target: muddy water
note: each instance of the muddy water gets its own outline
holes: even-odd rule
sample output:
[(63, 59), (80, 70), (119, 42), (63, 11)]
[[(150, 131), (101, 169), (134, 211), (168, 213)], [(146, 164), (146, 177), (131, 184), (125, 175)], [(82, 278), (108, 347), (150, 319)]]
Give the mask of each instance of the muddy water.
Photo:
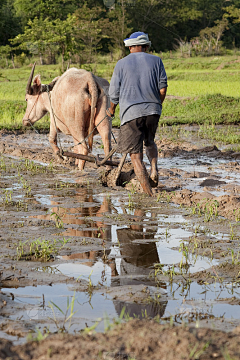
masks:
[[(229, 330), (240, 324), (239, 303), (239, 276), (240, 272), (239, 245), (239, 222), (219, 216), (206, 217), (187, 207), (181, 207), (171, 201), (172, 191), (163, 192), (151, 199), (142, 194), (132, 193), (122, 188), (106, 188), (99, 184), (97, 170), (90, 168), (81, 173), (70, 167), (58, 166), (44, 158), (34, 162), (4, 154), (1, 158), (1, 192), (0, 231), (1, 252), (0, 279), (1, 291), (0, 336), (19, 342), (25, 341), (28, 332), (38, 328), (43, 332), (55, 332), (62, 328), (74, 332), (98, 324), (96, 330), (102, 331), (119, 316), (158, 317), (161, 322), (185, 323)], [(181, 182), (181, 189), (201, 193), (208, 191), (212, 196), (231, 195), (240, 180), (239, 172), (228, 166), (229, 159), (206, 155), (180, 154), (166, 158), (159, 158), (160, 180), (165, 186), (174, 187)], [(38, 248), (49, 255), (49, 259), (36, 258)], [(202, 185), (209, 178), (217, 181), (214, 186)], [(19, 142), (23, 147), (27, 143), (28, 137), (24, 134)], [(74, 314), (70, 320), (66, 321), (71, 311), (69, 303), (74, 305)]]

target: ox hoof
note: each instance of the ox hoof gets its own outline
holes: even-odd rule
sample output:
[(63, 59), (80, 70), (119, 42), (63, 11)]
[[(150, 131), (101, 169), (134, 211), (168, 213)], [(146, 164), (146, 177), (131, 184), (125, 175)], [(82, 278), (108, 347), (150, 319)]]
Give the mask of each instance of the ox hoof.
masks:
[(55, 153), (54, 156), (56, 161), (60, 163), (61, 163), (65, 160), (64, 159), (60, 154), (61, 153)]
[(157, 175), (150, 177), (149, 175), (149, 182), (151, 187), (154, 188), (158, 186), (158, 175)]

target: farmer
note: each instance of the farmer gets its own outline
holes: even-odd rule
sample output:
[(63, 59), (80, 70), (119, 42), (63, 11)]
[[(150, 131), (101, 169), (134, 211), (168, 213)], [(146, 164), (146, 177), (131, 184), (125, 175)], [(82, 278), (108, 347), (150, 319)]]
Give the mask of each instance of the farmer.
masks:
[[(118, 151), (122, 153), (130, 153), (131, 160), (134, 167), (135, 174), (141, 185), (145, 193), (151, 196), (153, 195), (151, 187), (156, 187), (158, 184), (158, 170), (157, 165), (158, 151), (154, 140), (162, 108), (162, 104), (165, 98), (167, 90), (167, 76), (162, 61), (159, 57), (146, 53), (151, 44), (149, 40), (148, 35), (142, 32), (134, 32), (130, 37), (124, 40), (125, 46), (129, 48), (130, 54), (117, 62), (113, 74), (110, 85), (109, 93), (110, 99), (110, 108), (106, 110), (109, 116), (114, 116), (115, 110), (118, 103), (120, 107), (120, 118), (121, 122), (120, 133), (118, 139)], [(149, 177), (143, 161), (143, 141), (146, 148), (146, 153), (151, 165), (150, 175)]]

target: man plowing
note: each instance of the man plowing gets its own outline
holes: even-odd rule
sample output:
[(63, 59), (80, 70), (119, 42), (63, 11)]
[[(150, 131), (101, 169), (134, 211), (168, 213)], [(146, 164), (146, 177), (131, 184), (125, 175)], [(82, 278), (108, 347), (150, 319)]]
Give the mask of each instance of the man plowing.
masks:
[[(117, 104), (120, 106), (120, 117), (121, 123), (120, 132), (118, 140), (118, 151), (122, 153), (129, 153), (134, 167), (135, 174), (146, 194), (153, 196), (151, 187), (156, 187), (158, 184), (158, 169), (157, 165), (158, 153), (157, 147), (154, 140), (158, 124), (162, 109), (162, 104), (165, 98), (167, 90), (167, 76), (161, 59), (157, 56), (145, 53), (151, 44), (149, 40), (148, 35), (142, 32), (134, 32), (130, 37), (124, 40), (125, 46), (129, 48), (130, 54), (117, 62), (113, 74), (110, 85), (109, 93), (110, 97), (110, 108), (106, 111), (109, 116), (114, 115)], [(145, 145), (147, 156), (151, 166), (150, 175), (149, 177), (143, 161), (143, 141)]]

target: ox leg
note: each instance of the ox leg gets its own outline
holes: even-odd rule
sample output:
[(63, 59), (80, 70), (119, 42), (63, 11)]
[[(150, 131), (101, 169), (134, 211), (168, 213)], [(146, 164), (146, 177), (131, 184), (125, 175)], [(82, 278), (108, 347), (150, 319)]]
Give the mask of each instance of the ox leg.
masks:
[[(88, 147), (85, 141), (80, 145), (77, 145), (78, 143), (78, 142), (74, 140), (75, 145), (76, 145), (75, 148), (75, 152), (79, 154), (87, 155), (88, 153)], [(85, 165), (85, 162), (87, 161), (78, 159), (77, 160), (75, 163), (77, 165), (78, 165), (79, 170), (83, 170)], [(80, 143), (83, 139), (79, 141)]]
[[(107, 156), (109, 153), (111, 149), (111, 125), (108, 120), (107, 117), (97, 128), (100, 135), (103, 143), (105, 156)], [(99, 115), (96, 117), (95, 124), (98, 124), (99, 120), (100, 122), (104, 116), (104, 114), (102, 118)], [(108, 171), (109, 170), (113, 168), (111, 166), (107, 166)]]
[[(101, 137), (103, 143), (105, 156), (107, 156), (111, 150), (111, 133), (112, 125), (107, 116), (106, 118), (106, 110), (109, 106), (108, 100), (106, 96), (102, 96), (104, 97), (99, 98), (95, 115), (95, 126), (97, 126), (97, 130), (99, 133)], [(107, 166), (108, 171), (109, 170), (113, 168), (110, 166)]]
[(56, 160), (61, 162), (62, 160), (62, 158), (60, 154), (60, 150), (58, 146), (57, 145), (57, 133), (55, 127), (54, 128), (50, 122), (50, 126), (49, 141), (53, 151), (54, 156)]

